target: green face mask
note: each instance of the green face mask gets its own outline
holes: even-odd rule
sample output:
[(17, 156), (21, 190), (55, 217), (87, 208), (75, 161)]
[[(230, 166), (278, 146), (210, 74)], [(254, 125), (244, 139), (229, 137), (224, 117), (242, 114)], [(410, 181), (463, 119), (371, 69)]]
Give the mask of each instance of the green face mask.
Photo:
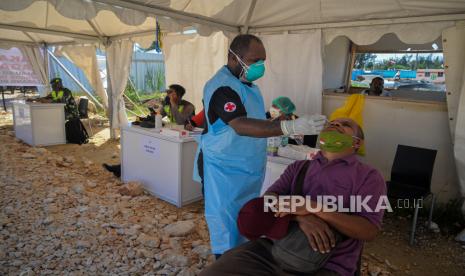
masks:
[(265, 69), (265, 65), (263, 60), (259, 60), (258, 62), (252, 64), (245, 69), (246, 70), (245, 77), (247, 81), (252, 82), (260, 78), (264, 75)]
[(230, 52), (235, 55), (237, 59), (243, 70), (245, 79), (249, 82), (252, 82), (260, 78), (264, 75), (265, 71), (265, 65), (263, 60), (260, 60), (255, 63), (248, 65), (244, 62), (242, 60), (239, 56), (230, 49), (229, 50)]
[(341, 133), (337, 131), (330, 131), (326, 132), (322, 132), (320, 135), (319, 140), (320, 149), (330, 152), (336, 153), (344, 151), (352, 147), (353, 143), (353, 137), (349, 135)]

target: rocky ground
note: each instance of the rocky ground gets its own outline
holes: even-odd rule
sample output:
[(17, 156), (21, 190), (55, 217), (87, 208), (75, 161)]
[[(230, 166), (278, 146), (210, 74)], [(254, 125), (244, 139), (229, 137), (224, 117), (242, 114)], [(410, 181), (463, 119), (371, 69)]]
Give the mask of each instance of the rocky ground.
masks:
[(202, 204), (196, 204), (180, 209), (149, 195), (137, 193), (132, 195), (121, 190), (122, 183), (89, 159), (58, 155), (44, 148), (32, 148), (16, 140), (10, 127), (0, 126), (0, 202), (1, 206), (0, 223), (0, 275), (67, 274), (77, 275), (102, 274), (195, 275), (207, 264), (212, 261), (208, 245), (208, 234), (202, 214)]
[[(118, 143), (108, 141), (108, 131), (95, 127), (96, 134), (87, 146), (67, 145), (42, 148), (32, 148), (15, 139), (11, 124), (11, 113), (1, 113), (0, 121), (0, 275), (109, 275), (195, 275), (214, 260), (209, 251), (208, 233), (203, 214), (203, 204), (199, 202), (180, 209), (143, 192), (136, 183), (125, 189), (120, 181), (102, 169), (101, 162), (118, 163)], [(363, 275), (465, 275), (465, 249), (450, 237), (428, 232), (424, 227), (420, 227), (418, 245), (410, 248), (407, 244), (407, 231), (410, 221), (403, 217), (387, 216), (382, 234), (374, 241), (365, 245), (362, 267)]]

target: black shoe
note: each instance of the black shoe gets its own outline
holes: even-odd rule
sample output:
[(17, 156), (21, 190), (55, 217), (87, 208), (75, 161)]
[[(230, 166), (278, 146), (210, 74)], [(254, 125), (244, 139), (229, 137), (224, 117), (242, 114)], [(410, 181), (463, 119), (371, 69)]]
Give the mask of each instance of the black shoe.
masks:
[(101, 165), (103, 166), (103, 167), (110, 172), (112, 172), (115, 176), (119, 178), (121, 175), (121, 165), (109, 165), (105, 163)]
[(109, 165), (105, 163), (101, 165), (108, 171), (114, 173), (114, 170), (113, 166)]

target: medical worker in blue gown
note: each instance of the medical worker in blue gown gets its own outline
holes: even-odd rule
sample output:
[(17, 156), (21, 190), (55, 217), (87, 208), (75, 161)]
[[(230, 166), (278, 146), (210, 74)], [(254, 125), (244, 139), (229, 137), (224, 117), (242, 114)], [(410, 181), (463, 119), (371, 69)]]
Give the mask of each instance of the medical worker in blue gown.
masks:
[(321, 115), (305, 115), (295, 120), (273, 122), (266, 120), (264, 102), (260, 90), (253, 82), (264, 75), (266, 54), (264, 46), (258, 37), (251, 35), (239, 35), (232, 42), (229, 49), (227, 65), (222, 67), (206, 84), (204, 88), (204, 103), (206, 119), (206, 127), (200, 138), (200, 152), (197, 163), (200, 175), (203, 179), (205, 191), (205, 215), (209, 230), (212, 252), (218, 257), (224, 252), (244, 242), (244, 238), (238, 233), (236, 221), (240, 208), (249, 200), (259, 195), (264, 177), (266, 164), (266, 137), (297, 134), (306, 135), (313, 135), (319, 133), (325, 122), (325, 117)]

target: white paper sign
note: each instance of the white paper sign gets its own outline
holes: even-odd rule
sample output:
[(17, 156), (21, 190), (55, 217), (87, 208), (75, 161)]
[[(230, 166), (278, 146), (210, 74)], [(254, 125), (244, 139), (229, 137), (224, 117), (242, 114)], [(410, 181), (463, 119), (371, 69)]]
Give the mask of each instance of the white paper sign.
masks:
[(12, 48), (8, 50), (0, 49), (0, 85), (11, 86), (38, 86), (42, 85), (40, 81), (37, 77), (32, 68), (27, 57), (23, 56), (22, 52), (17, 48)]
[(147, 156), (158, 159), (160, 156), (160, 146), (159, 142), (155, 139), (149, 137), (143, 136), (141, 139), (141, 144), (143, 153)]

